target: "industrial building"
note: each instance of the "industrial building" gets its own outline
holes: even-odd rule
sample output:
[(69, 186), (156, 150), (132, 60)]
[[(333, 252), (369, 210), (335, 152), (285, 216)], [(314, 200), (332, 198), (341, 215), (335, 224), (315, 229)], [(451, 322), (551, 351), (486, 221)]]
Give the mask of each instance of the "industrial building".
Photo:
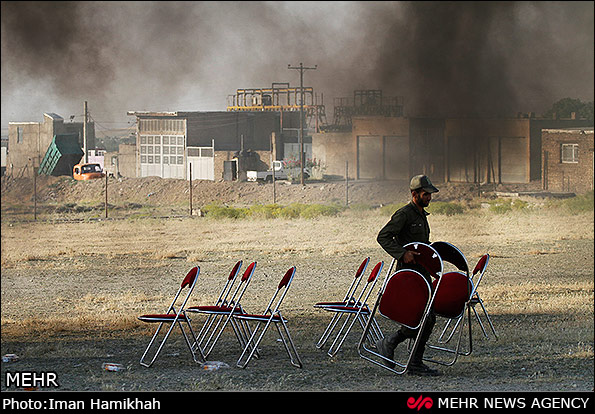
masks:
[[(404, 116), (403, 97), (387, 97), (379, 90), (356, 90), (351, 98), (336, 98), (332, 123), (327, 123), (324, 102), (310, 87), (294, 88), (287, 83), (274, 83), (268, 88), (239, 89), (228, 97), (227, 111), (206, 112), (190, 111), (161, 112), (129, 111), (128, 115), (136, 117), (136, 144), (120, 144), (119, 152), (106, 154), (104, 167), (110, 175), (129, 177), (153, 177), (204, 180), (244, 180), (247, 170), (267, 170), (273, 160), (299, 161), (301, 148), (304, 161), (318, 164), (328, 179), (334, 177), (361, 180), (407, 180), (413, 175), (422, 173), (431, 176), (434, 182), (517, 184), (541, 182), (544, 190), (575, 192), (593, 190), (593, 121), (571, 117), (567, 119), (539, 118), (531, 113), (508, 118), (453, 118)], [(58, 114), (45, 113), (43, 122), (10, 122), (6, 173), (12, 176), (28, 176), (38, 166), (53, 138), (59, 134), (76, 133), (83, 148), (84, 123), (66, 122)], [(94, 123), (89, 122), (86, 129), (88, 149), (95, 149)]]
[(326, 174), (344, 176), (346, 171), (351, 179), (403, 179), (419, 173), (428, 174), (437, 182), (492, 183), (502, 184), (511, 183), (527, 183), (542, 179), (542, 130), (550, 128), (563, 128), (592, 126), (592, 121), (573, 119), (545, 119), (519, 113), (516, 118), (477, 119), (469, 118), (448, 119), (442, 118), (398, 117), (377, 115), (352, 116), (350, 130), (339, 132), (323, 132), (313, 134), (313, 154), (326, 168)]
[(301, 130), (305, 131), (302, 138), (305, 159), (312, 159), (311, 139), (308, 124), (316, 130), (324, 116), (324, 105), (320, 103), (311, 87), (303, 87), (304, 101), (303, 105), (305, 129), (300, 128), (301, 98), (302, 88), (293, 88), (287, 83), (273, 83), (270, 88), (237, 89), (236, 94), (228, 97), (227, 112), (157, 112), (129, 111), (127, 115), (136, 116), (138, 157), (136, 163), (137, 177), (154, 176), (170, 178), (215, 180), (224, 179), (230, 180), (241, 179), (247, 170), (261, 170), (269, 168), (272, 159), (299, 159)]
[(34, 168), (38, 168), (55, 136), (65, 134), (76, 134), (81, 148), (85, 148), (84, 137), (86, 131), (87, 139), (86, 148), (95, 149), (95, 127), (93, 122), (87, 122), (85, 131), (84, 122), (65, 122), (63, 117), (54, 113), (44, 113), (42, 122), (9, 122), (8, 148), (6, 164), (6, 174), (15, 177), (33, 177)]

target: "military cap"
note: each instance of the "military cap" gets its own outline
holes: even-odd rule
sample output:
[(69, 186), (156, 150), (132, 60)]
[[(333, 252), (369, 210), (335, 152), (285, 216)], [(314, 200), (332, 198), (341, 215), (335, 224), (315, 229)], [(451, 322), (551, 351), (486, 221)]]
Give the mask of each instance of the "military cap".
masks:
[(410, 190), (417, 190), (422, 189), (428, 193), (434, 193), (439, 191), (431, 182), (427, 176), (423, 175), (416, 175), (411, 179), (410, 186)]

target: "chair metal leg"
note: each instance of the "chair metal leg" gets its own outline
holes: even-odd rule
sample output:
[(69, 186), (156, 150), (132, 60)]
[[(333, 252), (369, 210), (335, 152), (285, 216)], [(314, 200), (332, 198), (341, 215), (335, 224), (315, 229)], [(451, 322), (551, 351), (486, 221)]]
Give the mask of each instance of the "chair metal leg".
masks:
[[(338, 352), (354, 324), (357, 318), (356, 315), (347, 314), (345, 321), (338, 332), (333, 342), (329, 348), (327, 354), (332, 357)], [(345, 329), (351, 318), (351, 323), (345, 331)]]
[(343, 316), (342, 313), (340, 313), (336, 312), (324, 331), (317, 343), (316, 346), (319, 349), (323, 347), (326, 343), (332, 332), (335, 328), (337, 324)]
[[(155, 342), (165, 322), (160, 322), (147, 347), (140, 360), (140, 365), (148, 368), (155, 362), (176, 324), (178, 324), (180, 328), (186, 343), (193, 357), (193, 360), (198, 363), (204, 362), (205, 358), (203, 353), (200, 347), (195, 347), (193, 341), (192, 343), (182, 324), (182, 320), (178, 319), (170, 323), (170, 326), (160, 344), (157, 350), (148, 364), (145, 359), (149, 351)], [(194, 333), (191, 325), (189, 321), (186, 321), (190, 331), (191, 337), (194, 338)]]
[(498, 337), (496, 331), (489, 315), (486, 309), (482, 300), (478, 296), (478, 301), (481, 307), (493, 333), (496, 338)]
[[(258, 321), (256, 326), (247, 342), (247, 344), (244, 348), (236, 364), (240, 368), (245, 368), (248, 364), (252, 358), (259, 344), (267, 330), (271, 322), (269, 319), (264, 326), (261, 333), (255, 342), (254, 339), (262, 325), (264, 325)], [(246, 358), (245, 362), (241, 362), (248, 351), (249, 352)]]
[(276, 323), (275, 325), (285, 348), (290, 359), (291, 364), (296, 367), (302, 368), (303, 365), (296, 348), (294, 343), (291, 337), (288, 328), (282, 318), (280, 322), (284, 330), (279, 327), (279, 323)]

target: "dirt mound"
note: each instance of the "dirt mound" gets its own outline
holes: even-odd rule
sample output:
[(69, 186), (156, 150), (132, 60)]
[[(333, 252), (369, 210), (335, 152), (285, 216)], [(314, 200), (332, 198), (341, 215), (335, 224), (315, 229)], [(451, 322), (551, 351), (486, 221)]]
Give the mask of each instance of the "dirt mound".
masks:
[[(327, 203), (345, 204), (347, 200), (351, 204), (365, 204), (373, 206), (405, 202), (410, 198), (407, 181), (374, 181), (359, 180), (349, 181), (348, 185), (343, 181), (307, 182), (304, 186), (286, 181), (279, 181), (274, 184), (230, 181), (192, 181), (192, 201), (197, 207), (215, 203), (234, 205), (270, 204), (275, 203), (285, 205), (293, 203)], [(76, 181), (69, 177), (38, 176), (35, 183), (32, 178), (22, 178), (14, 179), (3, 177), (1, 189), (3, 204), (27, 204), (33, 202), (35, 192), (38, 204), (84, 203), (103, 203), (105, 199), (106, 180), (101, 179), (86, 181)], [(107, 183), (108, 199), (110, 204), (121, 205), (133, 203), (143, 205), (174, 205), (189, 202), (191, 188), (188, 181), (180, 179), (167, 179), (156, 177), (109, 179)], [(480, 187), (474, 184), (463, 184), (443, 183), (437, 185), (441, 191), (433, 196), (434, 201), (463, 201), (472, 199), (478, 196), (489, 196), (495, 191), (517, 191), (519, 187), (527, 188), (527, 186), (504, 187), (486, 186)]]

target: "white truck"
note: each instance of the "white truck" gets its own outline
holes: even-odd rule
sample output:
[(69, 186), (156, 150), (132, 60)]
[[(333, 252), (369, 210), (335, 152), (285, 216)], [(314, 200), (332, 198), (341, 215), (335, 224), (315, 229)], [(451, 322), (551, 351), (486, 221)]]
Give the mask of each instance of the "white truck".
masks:
[[(295, 179), (299, 178), (300, 171), (300, 167), (287, 167), (283, 161), (273, 161), (273, 164), (275, 180), (285, 180), (295, 178)], [(260, 181), (271, 182), (273, 179), (273, 169), (270, 169), (266, 171), (247, 171), (247, 181)], [(304, 168), (304, 178), (309, 178), (311, 174), (308, 168)]]

